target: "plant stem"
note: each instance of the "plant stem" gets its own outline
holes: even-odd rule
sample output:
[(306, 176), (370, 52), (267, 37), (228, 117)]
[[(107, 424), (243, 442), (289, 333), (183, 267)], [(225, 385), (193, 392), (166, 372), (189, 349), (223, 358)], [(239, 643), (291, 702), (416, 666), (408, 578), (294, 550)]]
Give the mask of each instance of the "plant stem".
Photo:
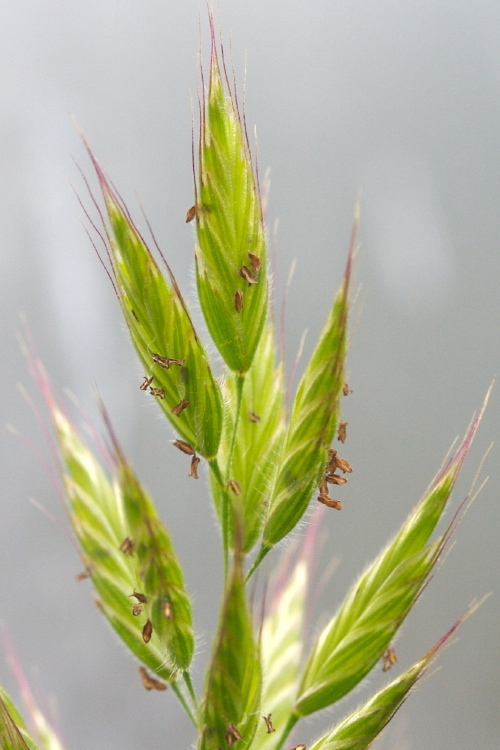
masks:
[(230, 509), (229, 482), (231, 478), (231, 469), (241, 408), (242, 396), (245, 379), (245, 375), (238, 374), (236, 377), (236, 405), (234, 417), (234, 423), (228, 455), (225, 473), (223, 478), (218, 461), (214, 459), (209, 462), (210, 467), (214, 474), (221, 489), (222, 498), (221, 511), (221, 520), (223, 547), (224, 567), (224, 579), (227, 580), (229, 565), (230, 520)]
[[(236, 443), (236, 439), (241, 409), (242, 396), (245, 379), (245, 374), (236, 374), (236, 405), (234, 417), (234, 423), (230, 446), (228, 454), (226, 469), (225, 484), (226, 519), (226, 523), (227, 543), (229, 548), (230, 522), (230, 516), (231, 500), (229, 492), (230, 480), (235, 477), (231, 476), (232, 463), (234, 451)], [(226, 574), (228, 569), (226, 565)]]
[(227, 485), (224, 481), (217, 459), (212, 459), (209, 463), (211, 469), (221, 489), (222, 500), (221, 507), (221, 524), (223, 547), (224, 573), (224, 580), (227, 580), (229, 560), (229, 498)]
[(297, 722), (299, 717), (296, 714), (292, 713), (279, 740), (275, 746), (274, 750), (281, 750), (290, 733), (294, 727)]
[(245, 379), (245, 374), (236, 374), (236, 405), (233, 430), (226, 468), (226, 475), (225, 479), (227, 484), (231, 478), (230, 474), (231, 472), (232, 461), (236, 439), (237, 432), (241, 409), (242, 396)]
[[(197, 727), (198, 723), (194, 714), (192, 708), (186, 698), (181, 686), (175, 681), (171, 683), (172, 689), (175, 694), (183, 707), (186, 713), (194, 726)], [(184, 673), (184, 678), (186, 682), (186, 673)]]
[(183, 674), (184, 681), (192, 701), (193, 705), (196, 711), (198, 708), (198, 703), (196, 695), (192, 681), (190, 673), (186, 670)]
[(266, 555), (267, 555), (271, 548), (262, 546), (258, 554), (250, 568), (248, 572), (246, 578), (247, 583), (251, 577), (254, 573)]

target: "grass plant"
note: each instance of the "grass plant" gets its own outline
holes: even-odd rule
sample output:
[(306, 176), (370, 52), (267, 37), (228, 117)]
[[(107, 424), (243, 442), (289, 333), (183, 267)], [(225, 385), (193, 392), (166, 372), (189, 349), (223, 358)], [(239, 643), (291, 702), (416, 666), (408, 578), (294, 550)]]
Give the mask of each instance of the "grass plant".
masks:
[[(97, 594), (102, 614), (137, 660), (145, 689), (166, 691), (165, 700), (177, 698), (192, 724), (198, 750), (219, 750), (230, 747), (258, 750), (312, 750), (364, 750), (376, 739), (469, 611), (421, 658), (318, 738), (312, 721), (299, 721), (332, 706), (354, 690), (379, 663), (386, 672), (397, 660), (392, 641), (426, 585), (460, 517), (460, 508), (446, 530), (434, 535), (482, 416), (475, 416), (460, 446), (449, 456), (399, 530), (348, 591), (341, 605), (307, 649), (304, 634), (306, 591), (310, 584), (312, 531), (307, 531), (301, 553), (276, 573), (277, 547), (320, 502), (333, 517), (343, 504), (335, 496), (353, 470), (331, 445), (335, 437), (344, 438), (340, 404), (350, 391), (345, 379), (349, 312), (349, 288), (359, 220), (357, 208), (343, 278), (315, 348), (288, 407), (270, 299), (270, 271), (260, 192), (244, 121), (210, 18), (211, 54), (208, 75), (202, 81), (194, 204), (186, 217), (196, 225), (195, 267), (198, 298), (212, 342), (224, 365), (221, 376), (195, 328), (190, 310), (164, 257), (148, 245), (115, 188), (87, 145), (103, 200), (94, 200), (102, 225), (96, 234), (104, 242), (108, 272), (145, 377), (138, 387), (152, 395), (175, 433), (174, 445), (196, 481), (200, 461), (208, 467), (224, 562), (224, 592), (204, 685), (199, 695), (191, 682), (196, 626), (179, 559), (165, 524), (121, 448), (105, 408), (100, 404), (107, 437), (93, 448), (87, 444), (52, 391), (47, 374), (31, 346), (26, 356), (47, 405), (59, 449), (60, 471), (67, 498), (67, 509), (85, 572)], [(0, 690), (0, 746), (6, 750), (61, 750), (60, 741), (32, 702), (30, 731), (6, 691)], [(253, 577), (265, 559), (270, 582), (262, 607), (249, 601)]]

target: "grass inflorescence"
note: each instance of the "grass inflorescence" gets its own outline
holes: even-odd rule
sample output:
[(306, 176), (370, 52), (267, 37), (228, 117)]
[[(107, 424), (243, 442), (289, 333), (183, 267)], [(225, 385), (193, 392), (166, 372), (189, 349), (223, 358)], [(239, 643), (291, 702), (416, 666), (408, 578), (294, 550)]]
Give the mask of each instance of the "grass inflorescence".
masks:
[[(301, 719), (334, 705), (352, 691), (381, 661), (385, 672), (398, 663), (392, 642), (433, 572), (452, 530), (434, 536), (482, 415), (474, 419), (460, 447), (452, 455), (392, 539), (355, 582), (334, 614), (306, 648), (304, 629), (313, 532), (309, 531), (298, 559), (273, 574), (261, 609), (248, 600), (252, 577), (264, 562), (276, 563), (275, 547), (289, 536), (318, 501), (335, 515), (343, 503), (329, 494), (347, 482), (353, 467), (331, 447), (334, 437), (345, 443), (347, 422), (341, 419), (341, 400), (352, 392), (345, 380), (352, 264), (359, 225), (359, 207), (356, 211), (343, 279), (312, 355), (290, 402), (286, 393), (284, 367), (277, 345), (270, 299), (270, 273), (260, 192), (245, 126), (235, 92), (231, 88), (210, 17), (211, 52), (208, 75), (200, 97), (200, 129), (194, 203), (185, 217), (196, 224), (195, 262), (198, 298), (212, 342), (224, 366), (221, 378), (214, 375), (215, 365), (193, 324), (189, 307), (164, 257), (158, 261), (132, 219), (130, 213), (86, 143), (102, 196), (99, 210), (110, 278), (144, 374), (137, 387), (150, 393), (175, 432), (174, 446), (190, 460), (190, 476), (197, 480), (200, 461), (207, 461), (224, 562), (224, 587), (219, 619), (202, 691), (198, 696), (192, 682), (195, 625), (191, 601), (185, 588), (182, 567), (166, 526), (121, 448), (106, 411), (101, 404), (108, 448), (90, 448), (53, 394), (41, 362), (32, 350), (27, 357), (47, 405), (60, 454), (59, 469), (67, 499), (67, 509), (86, 577), (91, 579), (101, 612), (136, 659), (144, 689), (173, 692), (193, 724), (199, 750), (221, 750), (228, 747), (276, 750), (289, 747), (292, 729), (300, 742), (295, 747), (316, 750), (361, 750), (369, 746), (392, 717), (461, 620), (422, 657), (314, 742), (314, 723), (297, 726)], [(34, 740), (8, 695), (0, 688), (0, 746), (6, 750), (62, 748), (48, 724)]]

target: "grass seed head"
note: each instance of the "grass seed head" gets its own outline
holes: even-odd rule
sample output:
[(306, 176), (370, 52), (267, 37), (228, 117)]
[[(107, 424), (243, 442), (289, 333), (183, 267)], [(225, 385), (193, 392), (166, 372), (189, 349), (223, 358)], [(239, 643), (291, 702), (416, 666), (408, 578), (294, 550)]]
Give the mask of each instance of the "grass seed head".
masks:
[[(268, 293), (265, 236), (260, 197), (244, 124), (239, 111), (235, 95), (225, 82), (220, 70), (215, 36), (212, 31), (212, 43), (208, 91), (203, 100), (200, 129), (196, 222), (197, 231), (196, 272), (200, 304), (212, 338), (220, 353), (230, 369), (239, 373), (247, 372), (253, 360), (268, 314)], [(248, 286), (244, 307), (239, 283), (241, 277)]]
[[(114, 286), (136, 351), (146, 371), (157, 365), (154, 375), (156, 383), (152, 390), (146, 377), (141, 389), (149, 387), (166, 417), (174, 424), (177, 432), (203, 456), (210, 459), (216, 455), (222, 428), (222, 402), (219, 388), (211, 370), (208, 358), (193, 325), (188, 308), (168, 264), (164, 260), (167, 276), (163, 274), (141, 233), (133, 222), (130, 213), (119, 196), (109, 183), (97, 161), (88, 147), (104, 199), (109, 225), (106, 229), (108, 252)], [(177, 411), (180, 403), (190, 403), (193, 408), (183, 413), (185, 407)]]

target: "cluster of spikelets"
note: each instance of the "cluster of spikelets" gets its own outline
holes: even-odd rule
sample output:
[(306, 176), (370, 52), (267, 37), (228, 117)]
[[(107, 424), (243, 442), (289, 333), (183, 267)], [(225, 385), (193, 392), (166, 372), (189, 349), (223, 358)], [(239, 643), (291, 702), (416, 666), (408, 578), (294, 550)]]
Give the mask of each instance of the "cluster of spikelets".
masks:
[[(186, 217), (196, 222), (197, 242), (195, 258), (198, 296), (210, 335), (224, 363), (224, 377), (218, 380), (169, 266), (164, 275), (126, 208), (89, 150), (104, 198), (103, 233), (113, 286), (145, 374), (139, 387), (154, 397), (176, 433), (175, 446), (185, 455), (194, 479), (201, 460), (208, 468), (214, 502), (220, 524), (225, 566), (225, 587), (219, 622), (201, 697), (196, 695), (190, 675), (195, 643), (191, 603), (168, 531), (121, 449), (103, 407), (109, 447), (100, 446), (99, 459), (91, 452), (54, 398), (42, 366), (32, 352), (29, 359), (46, 400), (60, 448), (62, 477), (69, 503), (69, 513), (87, 577), (91, 578), (103, 614), (138, 660), (144, 687), (163, 691), (169, 685), (195, 726), (199, 750), (219, 750), (229, 747), (275, 750), (291, 747), (313, 750), (360, 750), (369, 746), (395, 713), (440, 647), (459, 623), (421, 659), (321, 737), (310, 743), (311, 724), (289, 736), (299, 720), (336, 703), (356, 687), (382, 658), (385, 670), (397, 660), (391, 643), (427, 581), (453, 528), (431, 541), (432, 534), (444, 510), (479, 421), (475, 418), (461, 445), (438, 474), (394, 538), (359, 578), (307, 653), (303, 653), (303, 626), (309, 557), (305, 553), (280, 581), (259, 623), (253, 618), (247, 599), (247, 581), (268, 553), (296, 527), (314, 499), (339, 510), (340, 502), (330, 497), (328, 484), (341, 485), (352, 468), (330, 446), (338, 430), (345, 436), (345, 423), (340, 422), (340, 401), (349, 391), (344, 374), (347, 334), (349, 277), (355, 240), (354, 230), (344, 278), (314, 352), (301, 379), (289, 410), (285, 409), (283, 363), (278, 361), (269, 298), (268, 265), (261, 201), (243, 120), (216, 51), (213, 30), (209, 80), (203, 88), (195, 204)], [(0, 692), (0, 743), (3, 749), (62, 747), (37, 710), (33, 715), (38, 740), (36, 745), (9, 696)]]

